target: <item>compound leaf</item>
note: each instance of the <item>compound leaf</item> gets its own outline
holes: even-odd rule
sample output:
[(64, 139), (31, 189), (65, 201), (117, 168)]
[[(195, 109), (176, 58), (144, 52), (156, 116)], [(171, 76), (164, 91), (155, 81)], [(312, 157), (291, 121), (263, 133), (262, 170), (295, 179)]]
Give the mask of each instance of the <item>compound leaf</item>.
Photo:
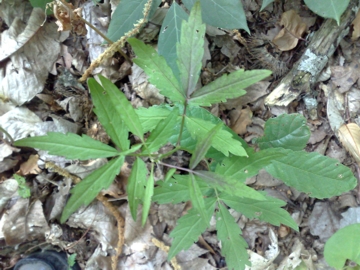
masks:
[[(103, 126), (113, 142), (123, 151), (129, 149), (130, 142), (128, 139), (128, 131), (123, 121), (120, 117), (114, 117), (117, 113), (115, 106), (111, 106), (112, 103), (110, 95), (104, 89), (95, 79), (91, 78), (88, 81), (88, 86), (90, 90), (93, 103), (95, 107), (93, 110), (96, 114), (100, 122)], [(120, 91), (116, 91), (112, 94), (120, 93)]]
[(127, 99), (125, 95), (108, 79), (100, 75), (98, 76), (103, 87), (104, 91), (109, 97), (111, 102), (108, 106), (112, 105), (116, 109), (117, 113), (124, 123), (128, 129), (130, 131), (141, 139), (142, 142), (144, 142), (144, 138), (143, 133), (144, 135), (140, 121), (134, 109), (131, 104)]
[(123, 156), (119, 156), (93, 172), (86, 177), (71, 190), (71, 196), (66, 205), (62, 213), (61, 217), (60, 222), (63, 223), (69, 218), (69, 216), (82, 206), (86, 206), (90, 204), (95, 198), (102, 189), (108, 188), (113, 181), (116, 175), (119, 174), (120, 170), (125, 158)]
[(359, 247), (360, 235), (360, 224), (352, 224), (340, 229), (334, 234), (328, 240), (325, 245), (324, 250), (324, 255), (325, 259), (330, 266), (336, 269), (344, 269), (345, 264), (347, 260), (352, 261), (360, 265), (360, 251)]
[(185, 98), (185, 94), (181, 88), (179, 83), (173, 73), (171, 69), (167, 64), (165, 59), (157, 53), (153, 47), (146, 45), (141, 41), (135, 38), (129, 38), (127, 41), (129, 42), (138, 58), (132, 60), (142, 68), (148, 76), (149, 81), (159, 89), (160, 93), (174, 101), (184, 102)]
[(321, 155), (315, 152), (310, 153), (301, 151), (296, 152), (290, 152), (287, 156), (273, 160), (272, 163), (265, 168), (270, 174), (276, 178), (281, 179), (286, 184), (295, 188), (299, 191), (307, 193), (313, 197), (321, 199), (339, 195), (352, 189), (356, 186), (357, 181), (350, 169), (340, 163), (336, 160)]
[(211, 104), (218, 103), (230, 98), (235, 98), (243, 95), (246, 93), (245, 88), (271, 75), (271, 71), (267, 70), (252, 70), (250, 71), (238, 70), (227, 75), (226, 74), (212, 82), (206, 85), (192, 94), (189, 103), (194, 105), (205, 106), (210, 106)]
[(176, 49), (176, 45), (180, 40), (181, 25), (182, 21), (188, 19), (188, 14), (174, 1), (167, 13), (162, 25), (159, 36), (158, 46), (158, 50), (159, 54), (163, 56), (172, 70), (174, 75), (178, 78), (179, 76), (179, 69), (177, 63), (177, 58), (178, 60)]
[(209, 222), (212, 215), (214, 211), (215, 203), (216, 198), (213, 197), (205, 199), (205, 206), (207, 215), (207, 219), (205, 220), (201, 217), (197, 211), (193, 208), (189, 210), (187, 214), (178, 219), (177, 225), (174, 230), (170, 233), (170, 237), (174, 238), (171, 247), (169, 251), (168, 258), (170, 260), (178, 253), (183, 250), (187, 250), (193, 243), (197, 241), (202, 232), (209, 226)]
[(280, 226), (280, 223), (290, 227), (297, 231), (299, 230), (296, 223), (287, 211), (281, 208), (281, 207), (286, 205), (286, 202), (272, 197), (266, 196), (266, 200), (261, 201), (248, 198), (242, 198), (240, 201), (238, 197), (228, 195), (225, 193), (221, 193), (220, 198), (230, 207), (238, 212), (243, 214), (249, 218), (257, 218), (266, 222), (268, 222), (276, 226)]
[(180, 43), (177, 43), (178, 66), (180, 74), (180, 80), (183, 89), (187, 97), (188, 97), (194, 92), (199, 76), (202, 65), (202, 61), (204, 50), (205, 24), (202, 23), (201, 14), (200, 2), (198, 2), (192, 7), (188, 21), (182, 21)]
[(264, 136), (256, 140), (256, 142), (261, 149), (273, 148), (280, 147), (296, 151), (304, 149), (310, 137), (310, 131), (306, 123), (306, 119), (302, 116), (298, 114), (284, 114), (274, 118), (270, 119), (266, 122), (264, 132)]
[(70, 133), (65, 134), (57, 132), (50, 132), (46, 134), (48, 135), (26, 138), (14, 142), (15, 147), (16, 146), (30, 147), (48, 151), (50, 154), (54, 155), (63, 156), (69, 159), (76, 159), (85, 160), (98, 158), (105, 157), (110, 157), (115, 156), (121, 154), (115, 148), (111, 147), (91, 138), (90, 136), (84, 135), (80, 136), (76, 134)]
[(245, 269), (245, 265), (251, 265), (248, 259), (248, 255), (246, 250), (247, 244), (245, 240), (241, 236), (241, 230), (238, 224), (234, 220), (234, 219), (224, 205), (220, 203), (219, 206), (219, 210), (216, 214), (216, 222), (217, 236), (221, 243), (221, 254), (225, 256), (226, 261), (228, 269)]
[(145, 192), (146, 181), (147, 169), (145, 163), (141, 159), (137, 157), (134, 163), (132, 168), (131, 173), (128, 179), (127, 190), (129, 205), (130, 211), (133, 218), (136, 221), (138, 205), (141, 203)]

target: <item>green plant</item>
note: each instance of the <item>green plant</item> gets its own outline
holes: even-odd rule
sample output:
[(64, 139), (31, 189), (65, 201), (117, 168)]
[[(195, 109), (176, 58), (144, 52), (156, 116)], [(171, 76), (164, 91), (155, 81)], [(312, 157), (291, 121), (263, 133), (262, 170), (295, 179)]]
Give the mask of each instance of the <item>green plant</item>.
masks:
[(14, 174), (13, 176), (16, 181), (17, 181), (18, 185), (18, 194), (23, 198), (29, 198), (31, 194), (30, 192), (30, 188), (26, 185), (26, 181), (24, 177), (20, 176), (21, 175)]
[[(202, 22), (200, 4), (197, 2), (192, 9), (188, 20), (182, 23), (180, 37), (176, 47), (178, 73), (174, 73), (165, 59), (150, 46), (134, 38), (127, 39), (137, 56), (133, 61), (147, 73), (150, 82), (156, 86), (162, 94), (170, 99), (173, 103), (145, 108), (134, 109), (121, 91), (106, 78), (99, 76), (100, 84), (94, 79), (89, 79), (88, 84), (95, 107), (94, 111), (117, 148), (106, 145), (85, 135), (49, 133), (45, 136), (28, 138), (16, 141), (14, 145), (31, 147), (48, 150), (50, 154), (65, 156), (70, 159), (79, 159), (83, 160), (103, 157), (112, 158), (107, 164), (90, 174), (71, 190), (71, 196), (62, 214), (61, 222), (65, 222), (70, 215), (83, 205), (88, 205), (102, 189), (107, 188), (119, 172), (126, 156), (136, 156), (128, 182), (127, 190), (130, 210), (135, 220), (138, 207), (142, 203), (142, 225), (146, 222), (151, 202), (163, 203), (177, 203), (190, 200), (193, 207), (188, 213), (179, 219), (177, 227), (169, 234), (173, 239), (168, 258), (170, 259), (182, 250), (189, 248), (209, 225), (210, 218), (216, 212), (216, 226), (218, 238), (222, 243), (222, 253), (225, 257), (229, 269), (244, 269), (249, 263), (246, 248), (247, 244), (241, 236), (241, 230), (228, 210), (228, 206), (250, 218), (257, 218), (277, 226), (283, 224), (297, 230), (297, 225), (288, 212), (281, 208), (285, 203), (253, 189), (244, 184), (246, 179), (257, 174), (260, 169), (264, 169), (287, 184), (316, 198), (324, 198), (338, 195), (355, 187), (357, 182), (349, 169), (336, 161), (315, 153), (309, 153), (302, 151), (311, 135), (304, 118), (297, 114), (283, 115), (268, 121), (265, 127), (265, 135), (256, 141), (261, 151), (256, 152), (251, 148), (219, 119), (199, 106), (206, 106), (245, 94), (244, 88), (270, 75), (270, 70), (237, 71), (223, 76), (201, 88), (197, 89), (203, 53), (205, 26)], [(185, 167), (167, 163), (165, 159), (180, 149), (191, 154), (189, 165)], [(159, 165), (170, 168), (164, 180), (154, 183), (154, 168)], [(159, 154), (158, 150), (167, 143), (172, 143), (173, 149), (167, 153)], [(137, 143), (131, 145), (128, 138), (129, 132), (136, 136)], [(150, 171), (142, 158), (148, 158)]]

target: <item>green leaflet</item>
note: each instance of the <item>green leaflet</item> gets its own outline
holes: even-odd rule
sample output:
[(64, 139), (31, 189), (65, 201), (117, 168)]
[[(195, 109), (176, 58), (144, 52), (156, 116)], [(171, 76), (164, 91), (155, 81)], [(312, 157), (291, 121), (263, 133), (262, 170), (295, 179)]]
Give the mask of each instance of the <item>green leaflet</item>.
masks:
[(189, 175), (188, 185), (190, 196), (191, 201), (194, 208), (201, 216), (203, 220), (206, 220), (206, 211), (205, 207), (204, 198), (201, 191), (199, 186), (195, 177), (191, 172)]
[[(166, 182), (162, 181), (157, 181), (157, 186), (154, 191), (153, 201), (154, 201), (160, 204), (172, 203), (174, 204), (190, 200), (190, 195), (188, 186), (188, 182), (191, 175), (175, 175)], [(197, 183), (201, 190), (201, 192), (204, 196), (209, 190), (209, 186), (205, 182), (201, 181)]]
[(140, 202), (141, 204), (145, 191), (146, 181), (147, 169), (145, 164), (141, 159), (137, 157), (134, 163), (132, 168), (131, 173), (128, 179), (127, 190), (129, 205), (130, 211), (134, 221), (136, 221), (138, 206)]
[(86, 177), (78, 184), (71, 190), (71, 196), (66, 205), (62, 213), (61, 217), (60, 222), (63, 223), (70, 217), (70, 215), (80, 208), (82, 206), (86, 206), (90, 204), (95, 198), (102, 189), (108, 188), (113, 181), (116, 175), (119, 174), (120, 170), (125, 158), (121, 156), (112, 160), (100, 168), (96, 170)]
[[(109, 39), (115, 42), (123, 36), (129, 31), (133, 29), (135, 24), (137, 24), (139, 20), (144, 17), (143, 12), (145, 5), (149, 0), (122, 0), (116, 8), (115, 12), (112, 16), (107, 35)], [(155, 11), (155, 8), (159, 6), (162, 0), (153, 0), (151, 11)], [(154, 12), (150, 12), (150, 16)]]
[(262, 5), (260, 11), (261, 11), (267, 7), (267, 6), (273, 2), (275, 1), (273, 0), (263, 0), (262, 3)]
[(149, 154), (156, 151), (162, 146), (168, 143), (168, 139), (174, 134), (178, 134), (177, 130), (179, 130), (179, 127), (175, 128), (175, 127), (180, 125), (178, 120), (177, 122), (179, 114), (178, 110), (174, 109), (167, 117), (164, 121), (160, 121), (150, 135), (146, 141), (146, 146), (144, 151), (142, 152), (145, 154)]
[(161, 27), (160, 32), (158, 44), (158, 53), (164, 57), (171, 68), (175, 76), (180, 80), (179, 75), (179, 70), (177, 64), (177, 59), (178, 59), (176, 51), (176, 43), (180, 41), (181, 24), (183, 20), (188, 20), (188, 15), (175, 1), (173, 3), (168, 11)]
[(346, 9), (348, 6), (350, 0), (304, 0), (305, 3), (311, 11), (325, 18), (328, 18), (335, 19), (338, 25), (340, 25), (340, 18), (342, 14)]
[(183, 21), (181, 27), (181, 34), (180, 43), (177, 43), (177, 55), (182, 57), (178, 57), (178, 65), (180, 76), (180, 80), (183, 90), (188, 98), (195, 90), (196, 85), (199, 79), (200, 72), (202, 65), (202, 61), (204, 50), (205, 24), (202, 24), (200, 4), (198, 1), (191, 10), (188, 22)]
[(207, 219), (203, 220), (199, 215), (199, 213), (194, 209), (189, 210), (187, 214), (178, 219), (177, 225), (174, 230), (170, 233), (170, 237), (172, 237), (173, 241), (170, 249), (168, 255), (168, 261), (172, 258), (182, 250), (187, 250), (193, 243), (197, 241), (202, 232), (209, 226), (209, 222), (214, 210), (216, 198), (212, 197), (213, 198), (205, 198), (205, 206), (207, 214)]
[[(241, 143), (235, 139), (234, 139), (232, 134), (224, 130), (221, 130), (215, 134), (212, 140), (212, 146), (216, 149), (221, 152), (226, 156), (228, 156), (229, 152), (235, 155), (240, 156), (247, 156), (246, 152)], [(207, 133), (216, 126), (210, 122), (202, 120), (198, 118), (186, 117), (185, 120), (186, 127), (190, 133), (193, 138), (198, 138)]]
[(19, 146), (36, 148), (47, 151), (53, 155), (63, 156), (69, 159), (76, 159), (85, 160), (104, 157), (110, 157), (115, 156), (121, 154), (117, 150), (96, 140), (93, 139), (86, 135), (81, 136), (71, 133), (66, 134), (54, 132), (49, 132), (48, 135), (35, 137), (25, 138), (14, 142), (14, 146)]
[(264, 136), (256, 140), (256, 144), (257, 143), (261, 149), (273, 148), (280, 147), (297, 151), (304, 149), (310, 137), (310, 131), (306, 123), (306, 119), (302, 116), (298, 114), (284, 114), (277, 117), (268, 120), (265, 125)]
[(249, 218), (256, 218), (272, 224), (279, 227), (281, 223), (299, 232), (298, 226), (287, 211), (280, 207), (287, 205), (284, 201), (268, 196), (264, 197), (267, 199), (261, 201), (248, 198), (242, 198), (241, 201), (238, 197), (232, 196), (224, 193), (220, 193), (220, 198), (230, 207), (238, 212), (243, 214)]
[(265, 200), (265, 197), (259, 192), (232, 178), (220, 175), (210, 171), (203, 171), (197, 170), (192, 173), (203, 181), (204, 181), (214, 188), (239, 197), (256, 199), (257, 200)]
[(347, 260), (355, 262), (360, 266), (360, 251), (359, 247), (360, 235), (360, 224), (352, 224), (340, 229), (334, 234), (330, 238), (326, 243), (324, 249), (324, 256), (327, 263), (332, 267), (336, 269), (346, 269), (344, 267)]
[(241, 230), (239, 226), (235, 221), (223, 204), (219, 203), (219, 210), (216, 214), (216, 222), (217, 236), (221, 243), (221, 254), (225, 257), (228, 269), (245, 269), (245, 265), (251, 265), (248, 259), (248, 255), (246, 250), (247, 244), (245, 240), (241, 236)]
[(136, 112), (138, 116), (144, 131), (145, 132), (151, 131), (157, 126), (159, 122), (165, 119), (171, 112), (171, 110), (163, 105), (155, 105), (148, 108), (141, 107), (136, 109)]
[(143, 201), (142, 220), (142, 226), (144, 226), (146, 222), (149, 212), (151, 204), (152, 197), (154, 193), (154, 177), (153, 173), (154, 165), (152, 162), (152, 165), (150, 175), (146, 182), (145, 194), (144, 195)]
[(246, 179), (258, 174), (259, 171), (271, 163), (272, 160), (280, 158), (286, 156), (290, 151), (280, 148), (274, 148), (262, 150), (258, 152), (251, 151), (247, 151), (249, 157), (240, 157), (234, 156), (226, 158), (217, 166), (216, 171), (218, 174), (230, 177), (244, 183)]
[(197, 142), (194, 152), (191, 157), (190, 162), (189, 169), (194, 169), (198, 164), (205, 156), (211, 145), (214, 137), (221, 128), (222, 128), (223, 124), (219, 123), (206, 134), (205, 133), (205, 137)]
[(214, 81), (206, 85), (192, 94), (189, 102), (193, 105), (206, 106), (210, 106), (211, 104), (218, 103), (230, 98), (235, 98), (243, 95), (246, 93), (245, 88), (271, 75), (271, 71), (267, 70), (252, 70), (250, 71), (238, 70), (227, 75), (227, 73)]
[(301, 151), (296, 152), (290, 152), (287, 156), (272, 161), (272, 163), (265, 168), (273, 177), (280, 179), (286, 184), (295, 188), (299, 191), (307, 193), (313, 197), (321, 199), (339, 195), (352, 189), (357, 185), (357, 181), (350, 169), (340, 163), (336, 160), (321, 155), (315, 152), (309, 153)]
[[(124, 151), (129, 149), (130, 142), (128, 139), (129, 134), (127, 129), (123, 121), (120, 117), (115, 116), (117, 111), (114, 106), (108, 106), (111, 104), (111, 100), (110, 96), (96, 80), (92, 78), (91, 77), (87, 82), (90, 90), (93, 103), (95, 107), (93, 110), (96, 114), (99, 120), (105, 129), (107, 134), (109, 135), (111, 139), (120, 149)], [(120, 91), (115, 91), (114, 93), (115, 95)]]
[(167, 64), (164, 58), (157, 53), (153, 47), (146, 45), (141, 41), (135, 38), (129, 38), (127, 41), (129, 42), (138, 58), (132, 60), (142, 68), (148, 76), (149, 81), (159, 89), (160, 93), (169, 98), (174, 102), (185, 102), (185, 93), (182, 91), (180, 86), (170, 67)]
[[(217, 27), (228, 29), (242, 29), (250, 33), (250, 31), (248, 28), (245, 13), (241, 3), (241, 1), (233, 0), (201, 0), (202, 13), (203, 21), (207, 24)], [(189, 11), (196, 1), (197, 0), (185, 0), (181, 2), (183, 2), (186, 7)]]
[(103, 87), (104, 91), (107, 93), (112, 105), (116, 110), (116, 111), (128, 129), (130, 131), (141, 139), (142, 142), (144, 142), (144, 138), (143, 133), (144, 135), (140, 121), (134, 109), (131, 104), (123, 93), (108, 79), (100, 75), (99, 74), (99, 78)]
[(17, 190), (20, 197), (24, 198), (28, 198), (32, 195), (31, 194), (30, 188), (26, 185), (26, 181), (25, 178), (19, 175), (15, 174), (13, 174), (13, 178), (17, 181), (18, 185), (18, 189)]

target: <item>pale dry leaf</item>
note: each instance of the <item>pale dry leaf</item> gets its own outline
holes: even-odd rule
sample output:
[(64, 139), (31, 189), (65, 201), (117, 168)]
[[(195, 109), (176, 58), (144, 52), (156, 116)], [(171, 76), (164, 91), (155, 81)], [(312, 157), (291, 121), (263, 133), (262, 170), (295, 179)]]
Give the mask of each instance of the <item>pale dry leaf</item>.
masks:
[(29, 159), (25, 162), (20, 165), (20, 168), (19, 173), (22, 175), (34, 174), (38, 174), (41, 171), (37, 164), (39, 159), (39, 156), (37, 155), (30, 155)]
[(241, 109), (236, 109), (230, 112), (229, 114), (230, 122), (230, 126), (233, 131), (238, 134), (242, 135), (246, 133), (246, 129), (248, 125), (252, 123), (252, 112), (250, 108), (246, 107), (245, 109), (239, 110)]
[(352, 23), (353, 27), (353, 32), (351, 38), (354, 41), (359, 38), (360, 34), (360, 13), (358, 10), (356, 17)]
[(340, 127), (338, 131), (338, 136), (340, 141), (346, 150), (354, 157), (358, 164), (360, 164), (360, 128), (357, 124), (353, 123), (348, 123), (350, 124), (345, 124)]
[(352, 86), (356, 83), (359, 77), (359, 71), (360, 67), (359, 62), (355, 60), (350, 65), (345, 67), (343, 66), (336, 66), (330, 67), (331, 71), (331, 81), (335, 84), (336, 88), (340, 93), (344, 93), (350, 90)]
[(303, 21), (301, 17), (294, 10), (290, 10), (283, 13), (281, 19), (280, 24), (284, 27), (274, 39), (273, 42), (282, 51), (287, 51), (292, 49), (297, 46), (298, 41), (306, 30), (308, 26)]

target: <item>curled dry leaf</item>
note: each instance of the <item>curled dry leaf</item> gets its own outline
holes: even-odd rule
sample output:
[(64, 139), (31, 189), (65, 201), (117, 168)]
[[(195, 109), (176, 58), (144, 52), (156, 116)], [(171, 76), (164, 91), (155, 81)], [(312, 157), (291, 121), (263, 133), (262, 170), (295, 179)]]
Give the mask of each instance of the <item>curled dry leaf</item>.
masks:
[(348, 123), (350, 124), (345, 124), (340, 127), (338, 131), (338, 136), (342, 144), (353, 157), (354, 157), (358, 164), (360, 164), (360, 128), (357, 124), (353, 123)]
[(281, 19), (280, 24), (284, 27), (273, 40), (273, 43), (277, 45), (278, 48), (282, 51), (287, 51), (292, 49), (296, 47), (298, 41), (306, 30), (307, 26), (305, 22), (304, 23), (302, 19), (294, 10), (290, 10), (283, 13)]

